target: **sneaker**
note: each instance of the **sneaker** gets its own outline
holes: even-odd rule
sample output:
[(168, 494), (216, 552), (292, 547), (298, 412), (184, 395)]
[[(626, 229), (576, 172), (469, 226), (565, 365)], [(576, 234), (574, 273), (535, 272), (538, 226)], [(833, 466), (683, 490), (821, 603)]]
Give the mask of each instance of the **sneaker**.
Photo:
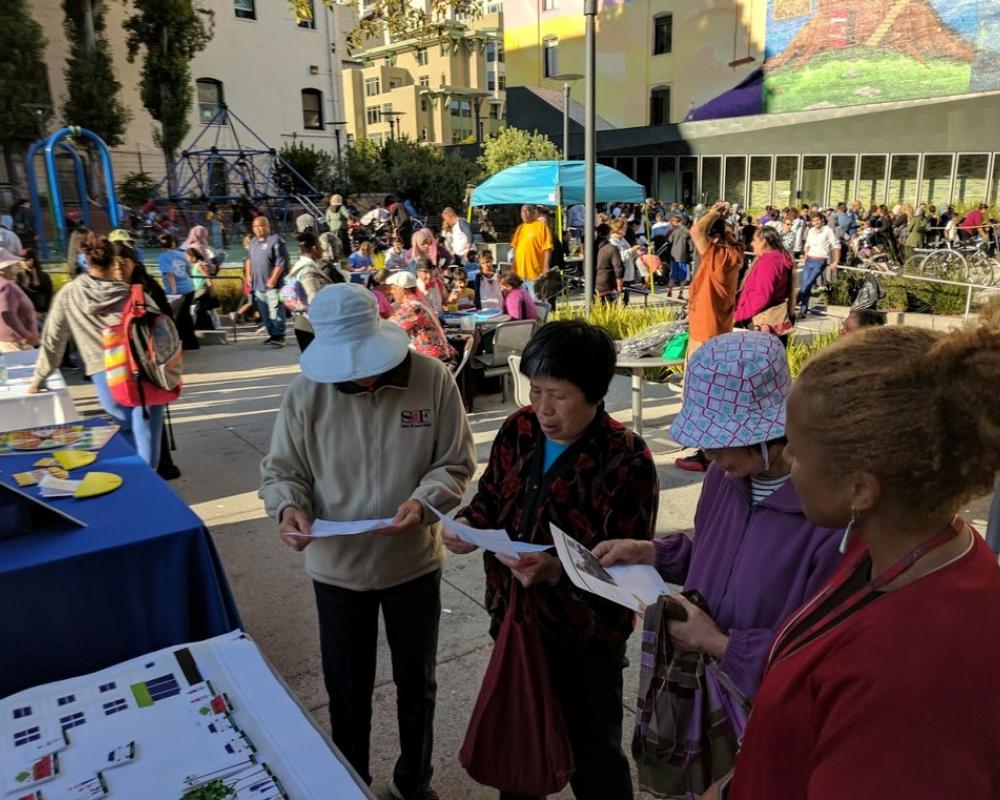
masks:
[(180, 469), (173, 463), (158, 467), (157, 472), (160, 477), (165, 480), (173, 480), (179, 478), (181, 475)]
[(693, 455), (676, 459), (675, 466), (682, 470), (694, 472), (706, 472), (708, 467), (708, 461), (702, 450), (698, 450)]
[(394, 781), (390, 781), (389, 788), (389, 795), (396, 800), (440, 800), (438, 793), (429, 787), (407, 794), (405, 794), (398, 789)]
[(284, 348), (286, 345), (285, 341), (283, 337), (270, 337), (265, 343), (276, 348)]

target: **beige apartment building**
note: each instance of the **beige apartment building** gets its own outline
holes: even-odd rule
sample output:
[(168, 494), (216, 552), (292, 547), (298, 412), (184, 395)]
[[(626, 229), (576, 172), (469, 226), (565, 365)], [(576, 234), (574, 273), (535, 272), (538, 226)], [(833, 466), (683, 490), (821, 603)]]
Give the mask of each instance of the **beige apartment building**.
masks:
[(387, 42), (367, 47), (343, 62), (343, 89), (345, 118), (350, 137), (380, 144), (391, 138), (402, 138), (439, 145), (448, 145), (481, 140), (500, 128), (505, 112), (505, 75), (502, 10), (493, 5), (486, 7), (484, 15), (472, 21), (448, 20), (435, 24), (428, 33), (403, 40)]
[[(313, 19), (299, 19), (285, 0), (201, 0), (201, 5), (214, 11), (214, 35), (206, 49), (197, 55), (190, 66), (196, 95), (190, 113), (191, 128), (184, 146), (189, 147), (203, 132), (198, 148), (212, 146), (215, 130), (208, 127), (223, 103), (262, 140), (275, 149), (296, 141), (335, 153), (338, 133), (346, 146), (340, 72), (341, 56), (347, 52), (346, 37), (353, 23), (350, 6), (336, 5), (329, 9), (319, 0), (313, 0)], [(154, 122), (142, 105), (139, 92), (141, 58), (132, 64), (127, 62), (125, 39), (121, 26), (131, 6), (114, 0), (106, 0), (106, 31), (117, 75), (122, 85), (122, 100), (132, 114), (123, 144), (111, 151), (116, 180), (139, 169), (160, 180), (165, 171), (163, 156), (153, 142)], [(65, 91), (64, 67), (70, 46), (63, 30), (63, 14), (60, 0), (33, 0), (30, 11), (43, 27), (47, 41), (45, 54), (56, 111), (49, 130), (74, 123), (63, 118), (59, 110)]]

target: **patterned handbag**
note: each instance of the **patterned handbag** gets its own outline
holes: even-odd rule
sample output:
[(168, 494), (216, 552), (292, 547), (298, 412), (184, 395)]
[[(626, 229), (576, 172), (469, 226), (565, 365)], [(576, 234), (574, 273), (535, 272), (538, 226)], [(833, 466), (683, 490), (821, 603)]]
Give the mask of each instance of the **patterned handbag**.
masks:
[(734, 764), (739, 742), (749, 714), (750, 703), (721, 672), (714, 658), (699, 653), (678, 651), (672, 646), (667, 629), (669, 621), (664, 613), (664, 603), (670, 600), (662, 596), (657, 603), (646, 609), (643, 632), (639, 691), (632, 751), (642, 789), (660, 798), (694, 798), (705, 792), (712, 783), (728, 773)]

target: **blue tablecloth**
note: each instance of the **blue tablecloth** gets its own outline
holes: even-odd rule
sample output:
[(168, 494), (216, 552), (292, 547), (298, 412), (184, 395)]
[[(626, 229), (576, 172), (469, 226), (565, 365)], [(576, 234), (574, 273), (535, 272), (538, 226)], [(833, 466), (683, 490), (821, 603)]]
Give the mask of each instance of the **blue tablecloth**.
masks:
[[(87, 524), (83, 529), (46, 515), (42, 529), (0, 542), (0, 697), (37, 685), (82, 674), (164, 647), (211, 637), (241, 627), (238, 612), (211, 537), (201, 521), (118, 434), (100, 452), (96, 464), (70, 473), (75, 479), (91, 469), (121, 474), (124, 485), (108, 495), (80, 500), (69, 498), (48, 501)], [(0, 457), (0, 481), (13, 486), (12, 474), (30, 469), (38, 454)], [(7, 530), (24, 512), (11, 502), (11, 493), (1, 489), (0, 530)], [(23, 491), (38, 494), (37, 486)]]

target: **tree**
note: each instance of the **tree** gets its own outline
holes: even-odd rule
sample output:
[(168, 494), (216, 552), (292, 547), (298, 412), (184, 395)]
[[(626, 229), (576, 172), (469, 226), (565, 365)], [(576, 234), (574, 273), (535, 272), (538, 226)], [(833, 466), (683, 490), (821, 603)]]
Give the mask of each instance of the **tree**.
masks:
[[(334, 175), (336, 171), (336, 159), (328, 152), (300, 142), (283, 145), (278, 154), (282, 160), (319, 191), (323, 192), (332, 185)], [(274, 181), (287, 192), (304, 193), (307, 189), (293, 172), (282, 163), (275, 164)]]
[[(120, 99), (121, 84), (115, 74), (109, 43), (105, 34), (105, 6), (102, 0), (63, 0), (64, 28), (71, 49), (64, 68), (67, 95), (62, 105), (63, 116), (68, 124), (89, 129), (102, 138), (110, 148), (123, 143), (130, 114)], [(92, 177), (97, 154), (91, 152)]]
[(385, 190), (389, 183), (388, 175), (379, 150), (369, 139), (359, 139), (348, 149), (343, 159), (343, 173), (341, 177), (344, 184), (342, 193), (358, 194)]
[(44, 57), (45, 38), (40, 25), (32, 19), (28, 12), (28, 3), (24, 0), (0, 0), (0, 50), (3, 54), (0, 65), (0, 140), (10, 176), (17, 176), (17, 184), (23, 184), (23, 161), (20, 157), (24, 146), (39, 138), (52, 114), (51, 97)]
[(130, 207), (141, 206), (151, 196), (155, 193), (158, 183), (145, 171), (128, 173), (118, 184), (118, 194), (120, 201)]
[[(366, 0), (357, 4), (364, 7), (365, 14), (358, 19), (356, 26), (348, 37), (351, 45), (358, 47), (371, 39), (383, 40), (387, 33), (393, 41), (422, 34), (433, 34), (436, 27), (440, 27), (444, 21), (453, 18), (469, 20), (479, 18), (482, 13), (482, 0), (430, 0), (429, 7), (426, 11), (410, 0)], [(312, 0), (286, 0), (293, 9), (298, 19), (312, 19)], [(343, 4), (345, 0), (321, 0), (325, 6), (332, 9), (335, 4)]]
[(388, 180), (387, 189), (393, 193), (411, 199), (417, 207), (425, 211), (439, 211), (447, 206), (460, 207), (463, 203), (467, 184), (478, 170), (473, 163), (455, 156), (445, 158), (439, 149), (405, 139), (387, 141), (382, 148), (382, 159), (387, 171)]
[(561, 160), (561, 151), (547, 136), (536, 131), (529, 132), (517, 128), (505, 127), (492, 136), (485, 140), (478, 162), (488, 177), (512, 166), (532, 160)]
[(163, 152), (168, 172), (176, 158), (176, 154), (190, 128), (189, 116), (194, 97), (190, 61), (205, 48), (211, 39), (214, 21), (213, 13), (196, 5), (195, 0), (132, 0), (134, 12), (123, 25), (127, 33), (128, 59), (131, 64), (142, 51), (144, 55), (141, 73), (140, 94), (143, 105), (160, 127), (154, 134), (154, 142)]

